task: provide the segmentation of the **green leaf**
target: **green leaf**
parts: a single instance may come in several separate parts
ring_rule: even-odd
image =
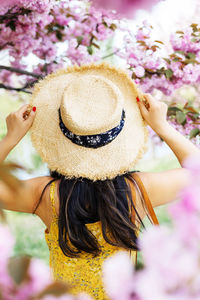
[[[154,41],[161,44],[164,44],[162,41],[156,40]]]
[[[197,136],[200,132],[200,130],[197,128],[195,128],[191,130],[190,133],[189,138],[191,139]]]
[[[146,67],[146,71],[153,74],[156,72],[152,69],[147,69]]]
[[[62,33],[58,30],[56,32],[56,36],[59,41],[62,41],[62,37],[63,37]]]
[[[173,60],[175,62],[183,60],[179,57],[175,57]]]
[[[168,110],[167,115],[169,116],[176,115],[177,110],[178,111],[182,112],[182,110],[175,106],[171,107],[168,107]]]
[[[200,116],[199,113],[187,112],[187,116],[189,116],[194,122],[198,120],[199,120]]]
[[[198,31],[198,24],[193,23],[192,25],[191,23],[191,26],[194,32]]]
[[[176,33],[180,34],[184,34],[184,32],[182,31],[176,31]]]
[[[93,42],[92,43],[91,45],[97,48],[98,49],[100,49],[100,46],[97,44]]]
[[[138,43],[143,46],[146,46],[146,42],[141,40],[137,40],[137,44]]]
[[[185,125],[186,121],[186,115],[181,111],[177,111],[176,114],[176,119],[179,124],[184,125]]]
[[[59,29],[64,30],[66,28],[64,26],[59,24],[60,23],[56,23],[55,26]]]
[[[153,45],[150,49],[155,52],[157,49],[160,49],[160,47],[156,45]]]
[[[170,69],[166,69],[168,70],[164,70],[166,71],[164,72],[167,79],[170,79],[173,75],[173,71]]]
[[[77,40],[78,45],[80,45],[83,39],[83,36],[79,36],[76,38]]]
[[[175,52],[180,54],[185,55],[185,52],[180,50],[176,50]]]
[[[187,65],[188,64],[192,63],[193,64],[199,64],[199,62],[197,60],[193,59],[186,59],[182,62]]]
[[[107,28],[108,28],[108,24],[104,21],[106,20],[102,21],[102,24]]]
[[[137,79],[137,77],[135,73],[133,71],[132,75],[132,79]]]
[[[29,278],[28,271],[29,266],[30,262],[30,258],[25,256],[23,257],[13,257],[9,259],[8,268],[9,273],[14,281],[17,285],[20,285],[24,280]]]
[[[196,57],[196,55],[194,53],[188,52],[186,56],[187,58],[191,59],[195,59]]]
[[[170,59],[166,58],[162,58],[169,64],[171,63]]]
[[[87,47],[87,50],[90,55],[94,54],[93,53],[93,49],[91,45]]]
[[[117,25],[113,23],[110,25],[110,29],[114,31],[117,29]]]

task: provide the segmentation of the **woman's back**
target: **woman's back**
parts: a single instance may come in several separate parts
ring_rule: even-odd
[[[82,292],[86,292],[87,293],[96,299],[107,299],[104,290],[102,280],[102,267],[105,260],[112,255],[119,251],[126,251],[131,257],[135,265],[137,252],[128,250],[118,246],[112,245],[105,240],[102,231],[102,225],[100,221],[84,224],[87,228],[97,240],[100,248],[100,255],[95,256],[91,253],[81,251],[77,257],[69,257],[64,254],[59,245],[58,214],[55,207],[55,200],[59,202],[56,183],[55,181],[51,183],[50,190],[50,198],[52,217],[50,228],[45,230],[45,238],[49,248],[50,254],[50,267],[51,267],[54,279],[68,283],[72,286],[72,293],[75,294]],[[141,185],[141,182],[135,173],[133,177],[142,195],[144,195],[144,201],[150,211],[149,216],[155,221],[155,214],[151,211],[152,207],[145,190]],[[137,192],[132,182],[130,182],[132,193],[132,198],[135,204]],[[136,215],[129,204],[129,212],[133,222],[136,221]],[[139,233],[139,226],[136,234],[137,236]],[[73,246],[68,239],[71,247]],[[75,246],[73,250],[77,250]]]
[[[52,270],[54,279],[68,283],[72,286],[72,293],[77,294],[84,291],[96,299],[106,299],[105,293],[103,288],[102,279],[102,266],[106,258],[114,254],[118,251],[122,250],[121,248],[108,244],[104,239],[102,234],[101,225],[100,221],[94,223],[86,224],[87,227],[96,238],[100,246],[101,254],[95,257],[91,253],[81,252],[78,258],[74,258],[65,256],[62,251],[58,243],[58,218],[56,213],[54,204],[55,196],[55,182],[52,182],[50,190],[50,197],[52,205],[52,210],[53,218],[49,232],[47,228],[45,231],[45,238],[49,248],[50,254],[50,266]],[[133,255],[134,259],[137,256]],[[131,251],[125,250],[129,253]]]

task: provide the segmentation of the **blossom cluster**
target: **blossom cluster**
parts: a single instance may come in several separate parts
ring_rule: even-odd
[[[145,21],[136,31],[131,29],[129,25],[122,27],[119,16],[112,11],[103,9],[107,7],[116,9],[119,13],[126,9],[130,12],[130,7],[137,8],[147,4],[147,0],[137,1],[133,0],[119,1],[105,1],[97,0],[92,2],[98,7],[91,4],[90,0],[63,0],[59,1],[53,0],[11,0],[3,1],[0,10],[0,48],[1,54],[9,54],[9,63],[11,67],[17,69],[19,73],[0,66],[0,80],[5,88],[17,82],[17,86],[22,86],[21,90],[30,92],[30,89],[37,80],[59,68],[74,64],[80,64],[98,61],[105,57],[104,46],[109,40],[113,38],[116,30],[124,33],[124,41],[120,48],[114,49],[114,53],[123,59],[132,78],[144,92],[151,93],[155,90],[159,90],[165,95],[172,96],[175,91],[185,85],[197,85],[200,81],[200,28],[196,23],[182,31],[178,31],[171,35],[169,43],[171,50],[159,40],[153,39],[153,27]],[[170,122],[180,131],[193,139],[197,144],[199,139],[199,124],[183,111],[186,122],[179,122],[177,118],[169,118]],[[20,72],[30,70],[29,75]],[[29,66],[29,60],[36,62]],[[155,1],[148,1],[152,6]],[[99,10],[99,6],[104,7]]]
[[[169,52],[162,41],[153,39],[153,27],[145,21],[142,27],[139,27],[136,33],[133,33],[132,30],[127,30],[124,39],[125,46],[123,50],[117,52],[118,55],[125,60],[131,77],[140,87],[145,93],[151,93],[157,90],[161,91],[165,96],[172,96],[175,91],[187,85],[194,86],[200,83],[200,29],[197,24],[193,24],[184,31],[178,31],[174,34],[171,35],[170,43],[171,49]],[[168,120],[179,132],[192,139],[192,141],[199,145],[200,130],[199,123],[199,106],[195,108],[195,103],[190,103],[189,109],[184,107],[180,109],[178,101],[174,104],[174,99],[172,102],[173,108],[171,108],[169,102],[169,116]],[[154,140],[156,140],[154,132],[152,136]],[[172,114],[172,109],[174,109]]]
[[[115,13],[95,9],[87,0],[81,1],[53,1],[47,0],[43,1],[39,0],[34,1],[16,0],[14,5],[12,0],[8,6],[3,6],[0,12],[0,29],[1,33],[0,40],[0,47],[1,51],[8,52],[11,66],[22,70],[26,68],[28,63],[25,60],[30,54],[36,56],[37,60],[35,67],[33,65],[32,72],[42,75],[45,75],[65,65],[73,63],[79,64],[94,61],[100,58],[100,45],[102,41],[106,40],[113,35],[116,27],[114,20]],[[0,78],[2,82],[7,84],[13,82],[12,73],[7,70],[3,70],[0,74]],[[25,81],[26,76],[20,77]]]
[[[140,239],[140,246],[144,261],[144,268],[139,271],[135,271],[131,265],[130,258],[123,251],[105,262],[104,275],[105,286],[110,297],[114,300],[122,299],[127,300],[198,300],[200,297],[200,249],[199,245],[200,233],[200,206],[199,202],[200,186],[200,157],[191,158],[185,163],[185,167],[191,170],[190,184],[179,193],[179,200],[170,206],[169,210],[173,223],[173,228],[162,225],[148,228]]]
[[[155,88],[161,91],[166,95],[170,95],[177,89],[186,84],[188,85],[192,85],[200,81],[200,29],[197,24],[193,24],[183,32],[184,31],[178,31],[174,34],[171,35],[170,44],[172,50],[169,53],[162,41],[156,40],[153,39],[153,27],[144,20],[142,28],[140,26],[135,34],[130,29],[124,37],[125,50],[118,52],[118,55],[124,59],[128,65],[132,78],[139,84],[143,91],[151,93]]]

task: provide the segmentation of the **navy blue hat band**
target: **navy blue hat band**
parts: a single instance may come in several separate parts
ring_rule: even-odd
[[[125,119],[125,112],[123,109],[121,118],[120,123],[119,125],[105,132],[100,134],[88,135],[77,135],[71,132],[65,125],[62,120],[60,109],[58,110],[59,116],[59,125],[61,130],[65,136],[66,137],[72,142],[77,145],[89,148],[99,148],[104,146],[108,144],[114,140],[119,134],[123,128],[124,127]]]

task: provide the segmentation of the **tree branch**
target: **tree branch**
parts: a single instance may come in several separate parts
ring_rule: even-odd
[[[2,88],[6,90],[11,90],[19,92],[21,91],[25,93],[32,94],[31,92],[25,89],[26,87],[27,86],[20,88],[16,88],[9,86],[3,85],[5,84],[0,83],[0,88]]]
[[[44,78],[43,77],[43,75],[42,74],[38,74],[30,72],[23,70],[17,68],[11,67],[0,65],[0,70],[5,70],[16,73],[25,75],[34,77],[38,79]]]
[[[105,56],[101,57],[101,59],[106,59],[114,55],[115,55],[123,49],[125,48],[125,47],[121,49],[117,49],[116,51],[109,54]]]
[[[9,20],[11,20],[16,21],[18,17],[18,16],[23,15],[27,15],[31,13],[32,11],[30,9],[20,8],[16,6],[14,6],[10,8],[4,15],[0,15],[0,23],[1,25],[4,21]],[[17,9],[16,10],[16,11],[13,10]]]

